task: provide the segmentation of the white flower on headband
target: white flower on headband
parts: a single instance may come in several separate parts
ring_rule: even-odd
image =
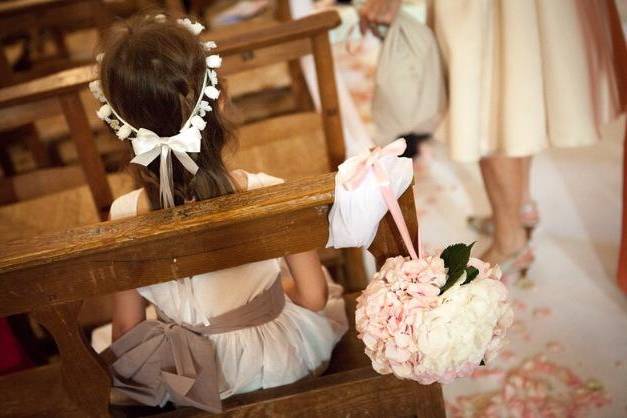
[[[100,53],[96,55],[96,61],[99,63],[101,63],[104,57],[104,53]]]
[[[191,32],[191,33],[195,35],[199,35],[205,28],[202,24],[197,22],[192,22],[189,18],[185,18],[183,19],[179,19],[178,18],[177,23],[181,25]]]
[[[206,66],[212,69],[215,69],[220,67],[222,63],[222,58],[218,55],[211,55],[206,58]]]
[[[204,90],[205,95],[210,99],[215,100],[219,98],[220,92],[217,88],[211,85],[208,85]]]
[[[158,14],[154,16],[154,20],[159,23],[163,23],[166,22],[167,17],[163,14]]]
[[[112,114],[112,110],[110,105],[108,104],[103,104],[97,112],[97,115],[100,119],[105,120]]]
[[[99,80],[96,80],[89,83],[89,88],[92,93],[96,99],[105,104],[106,100],[106,99],[103,93],[100,82]]]
[[[200,102],[199,110],[198,114],[200,115],[198,116],[204,117],[206,114],[206,112],[210,112],[212,109],[208,102],[203,100],[203,101]]]
[[[208,70],[208,76],[210,80],[212,85],[214,85],[214,86],[218,84],[218,79],[217,72],[214,70]]]
[[[217,46],[215,42],[213,41],[208,41],[203,43],[204,48],[207,50],[215,49]]]
[[[201,131],[205,129],[206,125],[206,121],[200,116],[198,115],[194,115],[190,120],[191,125]]]
[[[132,127],[127,124],[123,124],[123,126],[118,130],[116,134],[119,139],[123,140],[129,137],[132,133]]]

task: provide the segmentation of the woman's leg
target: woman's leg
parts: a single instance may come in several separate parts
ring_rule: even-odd
[[[514,158],[499,156],[483,158],[480,162],[480,167],[493,214],[494,224],[494,235],[492,245],[483,256],[484,260],[493,263],[499,263],[519,250],[524,246],[527,240],[520,218],[520,209],[522,204],[525,169],[524,158]]]
[[[521,183],[522,193],[522,197],[521,204],[523,205],[532,201],[530,189],[530,171],[531,167],[532,157],[521,157],[522,171],[522,179]]]

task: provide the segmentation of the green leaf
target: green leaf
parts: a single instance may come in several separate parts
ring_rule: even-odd
[[[441,295],[451,287],[455,284],[456,280],[451,279],[451,276],[448,276],[446,281],[445,283],[440,289],[439,295]]]
[[[479,273],[478,269],[472,266],[468,267],[466,267],[466,279],[462,285],[467,284],[471,282],[477,277]]]
[[[470,257],[470,253],[472,248],[475,243],[473,242],[472,244],[468,245],[461,243],[455,244],[448,247],[441,253],[440,257],[443,259],[445,267],[448,269],[447,280],[444,286],[441,288],[440,293],[441,294],[453,285],[465,271]]]

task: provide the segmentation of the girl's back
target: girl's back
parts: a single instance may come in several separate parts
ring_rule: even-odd
[[[219,389],[222,398],[238,393],[287,384],[323,370],[329,360],[334,346],[346,330],[347,326],[341,287],[329,280],[329,301],[320,314],[294,304],[288,300],[281,314],[273,321],[256,327],[208,336],[214,344],[224,380],[220,382]],[[279,276],[289,280],[289,271],[282,259],[272,259],[207,273],[189,278],[143,287],[136,291],[168,317],[179,323],[198,325],[210,323],[211,319],[244,305],[272,286]],[[111,208],[111,219],[118,219],[136,215],[143,188],[116,199]],[[243,172],[247,178],[248,190],[279,184],[282,180],[262,173],[254,174]]]

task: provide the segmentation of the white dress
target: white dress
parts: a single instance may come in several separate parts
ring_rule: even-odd
[[[226,385],[220,388],[220,397],[223,399],[233,394],[288,384],[319,371],[329,361],[333,348],[348,328],[341,286],[333,283],[327,274],[329,285],[329,299],[325,308],[317,313],[294,304],[286,297],[285,309],[276,319],[260,326],[209,336],[214,344]],[[139,293],[175,321],[195,325],[206,323],[207,319],[224,313],[245,304],[274,283],[281,270],[281,259],[271,259],[198,275],[192,277],[139,288]],[[117,198],[111,208],[112,220],[136,215],[138,201],[142,188]],[[262,173],[254,174],[247,173],[248,190],[280,183],[280,179]],[[103,347],[103,337],[110,345],[111,333],[109,324],[108,328],[99,329],[94,333],[92,345]]]
[[[587,0],[447,0],[434,2],[434,26],[448,72],[449,109],[438,135],[447,139],[452,159],[471,163],[487,155],[500,154],[512,157],[530,156],[550,146],[567,147],[594,144],[600,138],[599,127],[616,116],[619,110],[618,94],[613,66],[607,2]]]

